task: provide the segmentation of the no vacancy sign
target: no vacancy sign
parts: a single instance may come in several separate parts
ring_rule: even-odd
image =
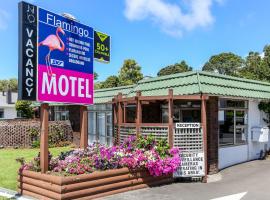
[[[81,104],[93,104],[93,81],[94,77],[93,73],[94,49],[94,33],[93,28],[75,21],[69,19],[25,2],[19,3],[19,47],[20,51],[19,64],[19,98],[26,100],[36,100],[40,102],[55,102]]]

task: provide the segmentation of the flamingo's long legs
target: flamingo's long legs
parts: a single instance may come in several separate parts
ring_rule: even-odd
[[[56,75],[52,72],[52,68],[50,64],[50,56],[51,50],[50,50],[48,55],[49,67],[50,72],[52,76]]]
[[[49,50],[49,51],[45,58],[47,69],[48,75],[51,76],[52,74],[52,70],[50,64],[50,56],[51,50]]]

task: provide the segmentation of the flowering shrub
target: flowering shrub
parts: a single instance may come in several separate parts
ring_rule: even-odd
[[[109,147],[96,143],[89,146],[86,150],[79,149],[63,153],[57,157],[48,159],[50,160],[49,168],[51,172],[63,175],[75,175],[89,173],[96,171],[101,171],[126,167],[132,170],[141,169],[147,169],[152,176],[159,176],[174,173],[180,164],[179,150],[175,148],[170,149],[166,141],[162,140],[155,140],[152,136],[135,138],[136,137],[131,136],[124,141],[121,145],[117,146]],[[38,156],[34,161],[27,164],[23,163],[21,170],[26,169],[36,171],[40,170],[39,164],[40,164]]]

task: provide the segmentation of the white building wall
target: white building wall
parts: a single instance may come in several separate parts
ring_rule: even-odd
[[[258,108],[259,101],[257,100],[249,100],[248,115],[248,129],[247,136],[248,138],[247,145],[243,145],[228,147],[220,147],[219,150],[219,169],[222,169],[226,167],[251,160],[257,159],[261,156],[260,155],[261,150],[264,150],[265,146],[265,143],[252,142],[251,139],[251,128],[255,126],[266,126],[266,125],[263,120],[263,114]],[[267,149],[268,148],[270,147],[270,143],[269,141]]]
[[[15,106],[13,107],[1,107],[3,108],[0,107],[2,109],[4,109],[4,118],[2,119],[13,119],[17,117],[17,112],[15,108]]]
[[[223,168],[237,164],[242,162],[246,162],[248,159],[248,145],[241,145],[237,146],[225,147],[219,148],[219,169],[223,169]]]
[[[258,159],[262,150],[264,151],[265,145],[267,145],[266,143],[262,143],[256,142],[251,141],[251,128],[255,126],[262,126],[260,127],[266,126],[266,124],[263,120],[263,112],[261,112],[258,108],[259,101],[257,100],[250,100],[249,103],[249,110],[248,114],[249,118],[248,122],[249,122],[248,126],[249,132],[248,136],[249,142],[249,147],[248,151],[249,159],[250,160]]]

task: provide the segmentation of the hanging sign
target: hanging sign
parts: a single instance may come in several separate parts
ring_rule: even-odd
[[[110,62],[110,36],[104,33],[98,31],[94,31],[94,58],[98,61],[102,62],[106,62],[106,63]]]
[[[94,78],[93,71],[94,49],[94,33],[93,28],[43,9],[24,2],[20,2],[20,24],[29,25],[23,21],[29,18],[28,12],[36,13],[36,25],[31,26],[33,31],[24,31],[25,27],[20,26],[20,40],[22,52],[20,58],[19,71],[20,89],[24,92],[29,90],[24,89],[24,85],[31,85],[33,90],[32,96],[31,100],[36,100],[40,102],[49,102],[83,104],[93,104],[93,82]],[[27,60],[29,56],[32,56],[33,62],[33,72],[28,69],[30,65]],[[26,40],[28,36],[33,36],[36,43],[29,44]],[[38,78],[35,82],[23,77],[32,75],[33,79]],[[29,48],[32,47],[32,50],[27,50],[33,54],[24,53],[25,48]],[[37,94],[35,99],[34,88]],[[21,99],[27,99],[23,95]],[[36,75],[34,70],[37,70],[37,77]]]

